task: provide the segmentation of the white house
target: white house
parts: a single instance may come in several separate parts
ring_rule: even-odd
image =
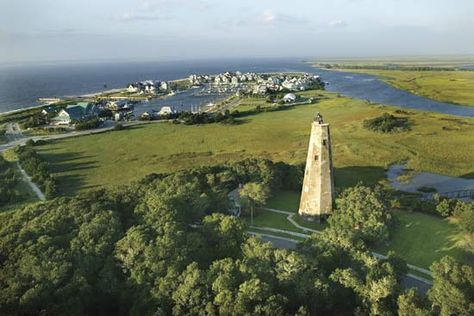
[[[140,89],[140,88],[138,84],[129,84],[127,87],[127,92],[131,93],[135,93],[141,90]]]
[[[237,86],[239,84],[239,80],[238,77],[234,76],[233,76],[231,80],[232,85]]]
[[[158,113],[160,115],[166,115],[173,114],[173,112],[172,108],[168,106],[163,106],[165,107],[162,107]]]
[[[160,90],[165,91],[167,91],[169,88],[169,86],[167,82],[166,81],[162,81],[164,82],[161,82],[160,86]]]
[[[286,103],[291,103],[295,102],[297,98],[295,94],[291,93],[289,93],[285,95],[282,100]]]
[[[92,103],[86,102],[79,102],[79,103],[72,105],[67,106],[66,108],[61,110],[56,117],[52,119],[53,124],[58,125],[68,125],[76,121],[96,116],[98,109],[96,105]]]
[[[106,107],[111,110],[120,110],[128,108],[128,101],[126,100],[110,100],[112,101],[108,101]]]

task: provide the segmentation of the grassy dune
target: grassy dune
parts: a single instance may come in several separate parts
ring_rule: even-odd
[[[363,69],[350,69],[351,72],[359,72],[371,74],[378,76],[388,83],[396,87],[410,92],[415,94],[439,101],[463,105],[474,106],[474,71],[421,71],[399,70],[385,70]]]
[[[410,168],[457,176],[474,174],[474,153],[468,145],[474,143],[474,119],[460,119],[448,116],[424,112],[414,112],[409,116],[414,125],[411,131],[398,134],[386,135],[368,131],[361,126],[364,119],[395,110],[395,108],[368,104],[364,101],[336,97],[332,94],[323,93],[328,98],[317,104],[299,106],[284,111],[268,112],[242,118],[234,125],[211,124],[198,126],[177,125],[169,123],[159,123],[106,133],[61,140],[37,147],[41,155],[51,163],[53,172],[58,176],[62,193],[73,194],[78,191],[101,186],[124,184],[153,172],[165,172],[202,165],[214,164],[251,157],[259,157],[292,163],[303,163],[305,159],[310,125],[315,112],[320,111],[331,125],[331,133],[337,186],[353,185],[359,181],[374,183],[384,178],[384,168],[391,163],[408,159]],[[311,92],[316,95],[322,92]]]

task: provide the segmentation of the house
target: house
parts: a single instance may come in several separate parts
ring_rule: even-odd
[[[56,114],[58,112],[58,108],[57,108],[53,106],[51,106],[44,108],[41,112],[41,114],[45,116],[49,116],[53,114]]]
[[[111,110],[115,111],[124,109],[128,108],[128,101],[126,100],[114,100],[112,101],[108,101],[106,107]]]
[[[131,93],[135,93],[140,91],[141,89],[140,84],[136,83],[132,83],[127,86],[127,92]]]
[[[240,190],[243,186],[239,185],[240,186],[228,193],[228,197],[229,203],[230,206],[228,211],[235,217],[239,217],[241,213],[242,208],[241,203]]]
[[[239,81],[238,77],[234,76],[231,78],[231,84],[235,86],[238,86],[239,85]]]
[[[165,81],[164,81],[160,83],[160,89],[161,91],[165,91],[169,90],[169,84]]]
[[[154,116],[152,112],[147,111],[143,113],[140,116],[140,120],[151,120]]]
[[[117,121],[121,121],[124,117],[123,112],[118,112],[114,114],[114,120]]]
[[[259,94],[263,95],[267,93],[268,89],[268,87],[266,85],[262,84],[260,85],[256,85],[253,92],[255,94]]]
[[[167,106],[163,106],[165,107],[162,107],[158,113],[160,116],[163,115],[169,115],[174,113],[171,107]]]
[[[285,95],[282,100],[286,103],[293,103],[295,102],[297,98],[295,94],[291,93],[289,93]]]
[[[80,102],[76,104],[68,106],[64,109],[59,112],[58,116],[52,119],[53,124],[58,125],[68,125],[76,121],[77,121],[95,116],[98,114],[98,109],[96,105],[92,103],[86,102]]]

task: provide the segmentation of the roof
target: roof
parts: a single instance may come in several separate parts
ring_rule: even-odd
[[[240,207],[240,203],[241,199],[240,194],[240,187],[237,188],[228,193],[228,197],[234,205],[234,206],[239,207]]]
[[[90,102],[78,102],[77,104],[69,105],[68,105],[66,109],[77,107],[80,107],[86,110],[92,105]]]
[[[85,110],[82,106],[76,105],[74,106],[69,106],[65,109],[63,111],[67,113],[71,120],[79,120],[83,118],[85,114]]]

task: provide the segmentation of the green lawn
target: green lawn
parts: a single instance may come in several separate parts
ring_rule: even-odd
[[[300,194],[296,192],[290,191],[279,191],[273,193],[271,197],[268,201],[266,205],[267,208],[271,208],[284,211],[297,213],[299,205],[300,199]]]
[[[294,226],[287,220],[287,216],[285,214],[281,214],[269,211],[261,210],[256,210],[254,218],[254,226],[261,227],[267,227],[274,228],[291,231],[300,233],[304,233],[303,231]],[[249,216],[248,221],[250,225],[250,218]]]
[[[426,214],[402,211],[395,211],[394,216],[400,223],[393,229],[391,239],[389,244],[378,248],[374,251],[385,253],[391,249],[400,255],[410,263],[428,269],[432,262],[437,260],[446,255],[450,255],[459,260],[467,263],[474,264],[473,258],[465,252],[456,246],[460,236],[457,226],[449,222],[450,221]]]
[[[319,223],[310,222],[306,221],[301,217],[297,214],[299,206],[300,198],[300,193],[291,191],[279,191],[274,193],[273,193],[271,198],[267,201],[266,207],[295,213],[293,217],[296,223],[304,227],[317,230],[322,230],[328,227],[326,223],[319,224]]]
[[[393,250],[403,257],[410,263],[421,267],[428,268],[433,261],[437,260],[446,255],[450,255],[464,262],[474,263],[473,258],[459,248],[460,234],[456,225],[437,217],[421,213],[417,213],[404,211],[394,211],[394,215],[399,224],[394,227],[391,232],[391,239],[388,244],[378,248],[375,251],[386,254],[389,250]],[[267,202],[267,207],[288,211],[297,211],[299,200],[299,193],[287,191],[274,192],[272,198]],[[262,226],[279,228],[285,226],[286,216],[273,216],[272,220],[266,221],[264,217]],[[320,230],[324,229],[326,225],[305,222],[301,217],[295,216],[294,218],[297,223],[305,227]]]
[[[310,125],[315,112],[320,111],[331,125],[332,146],[334,159],[336,186],[351,186],[361,181],[372,184],[384,179],[384,169],[391,163],[408,159],[410,168],[457,176],[474,174],[474,152],[465,144],[474,143],[474,119],[461,119],[433,113],[417,112],[409,116],[413,124],[412,131],[387,135],[368,131],[362,127],[363,120],[397,108],[368,104],[364,101],[338,97],[328,92],[314,91],[305,94],[324,95],[325,99],[316,104],[297,106],[288,110],[261,113],[239,119],[239,124],[231,125],[214,124],[189,126],[164,123],[142,125],[124,130],[60,140],[37,147],[41,155],[51,163],[52,170],[59,179],[61,193],[71,195],[90,188],[126,184],[154,172],[166,172],[203,165],[210,165],[252,157],[258,157],[293,163],[304,163],[306,156]]]

